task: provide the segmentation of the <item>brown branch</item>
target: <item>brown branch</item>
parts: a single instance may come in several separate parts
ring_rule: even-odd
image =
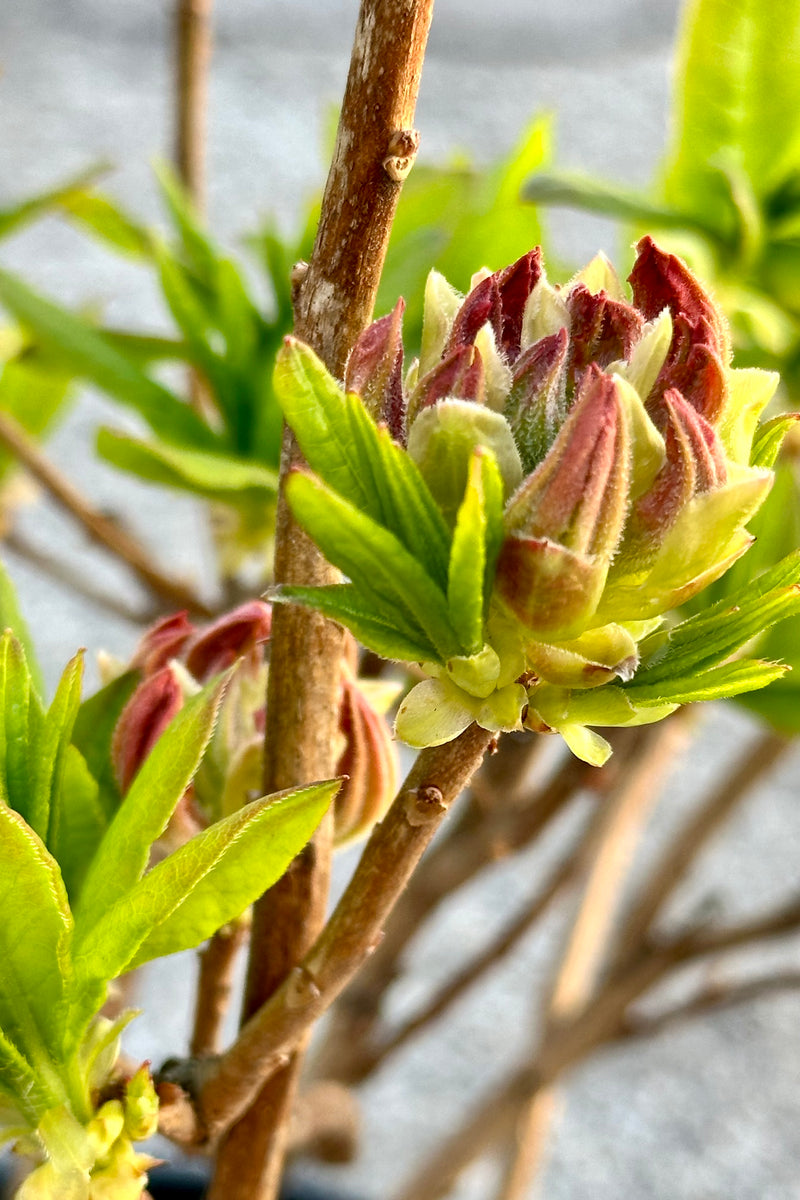
[[[800,990],[800,971],[788,971],[738,982],[710,984],[684,1003],[653,1015],[630,1015],[618,1033],[619,1040],[640,1039],[656,1036],[666,1029],[691,1019],[756,1001],[772,995]]]
[[[175,160],[181,180],[200,212],[205,207],[206,126],[208,76],[211,54],[211,20],[212,0],[177,0],[176,19],[176,115]]]
[[[496,965],[536,923],[575,875],[580,853],[576,850],[568,855],[555,869],[548,880],[516,918],[506,925],[498,936],[479,954],[442,986],[419,1012],[413,1015],[395,1031],[388,1034],[374,1047],[366,1051],[363,1058],[355,1057],[354,1066],[349,1078],[356,1082],[360,1082],[374,1072],[393,1053],[452,1006],[470,987]]]
[[[196,994],[194,1021],[189,1053],[194,1057],[203,1057],[220,1053],[223,1027],[230,1005],[233,987],[233,977],[239,953],[246,941],[249,931],[249,923],[241,917],[217,931],[199,954],[200,968]]]
[[[194,614],[210,616],[212,611],[184,584],[163,574],[153,563],[141,544],[111,519],[94,508],[46,457],[15,419],[8,412],[0,412],[0,441],[18,460],[52,497],[88,534],[91,539],[104,547],[127,566],[153,594],[173,608],[184,608]]]
[[[635,955],[678,885],[685,877],[712,836],[759,781],[772,770],[791,744],[787,739],[769,731],[762,734],[753,745],[735,761],[726,775],[685,822],[654,867],[648,874],[647,880],[631,904],[630,911],[617,936],[615,954],[616,962],[623,962]]]
[[[385,819],[374,830],[347,889],[313,948],[266,1005],[249,1021],[230,1050],[201,1076],[198,1092],[199,1109],[211,1138],[249,1104],[259,1085],[314,1020],[326,1010],[378,942],[385,919],[451,805],[477,769],[492,735],[472,724],[456,741],[421,752]]]
[[[378,1020],[383,996],[396,977],[403,954],[424,921],[442,901],[492,863],[525,847],[545,828],[589,780],[598,785],[603,773],[587,767],[569,755],[554,776],[523,806],[486,810],[473,800],[462,812],[458,825],[432,848],[393,912],[379,947],[338,1004],[316,1066],[320,1075],[350,1082],[358,1076],[361,1048],[368,1045]],[[500,757],[504,752],[505,738],[500,744]]]
[[[433,0],[362,0],[332,163],[322,203],[321,216],[310,264],[295,286],[295,334],[312,346],[334,374],[340,376],[352,345],[371,318],[400,187],[397,159],[405,153],[410,166],[418,140],[412,126]],[[319,616],[298,608],[280,607],[273,624],[265,745],[267,790],[276,790],[333,775],[338,755],[337,730],[343,638],[340,630]],[[297,967],[324,921],[333,831],[329,818],[314,841],[255,907],[244,1016],[259,1021],[259,1008],[281,994],[280,981],[297,1009]],[[234,1050],[225,1058],[220,1096],[223,1103],[234,1095],[237,1103],[225,1111],[228,1120],[254,1098],[253,1082],[261,1086],[257,1105],[224,1137],[210,1199],[268,1200],[277,1193],[299,1061],[300,1041],[296,1024],[293,1045],[299,1052],[272,1078]],[[295,523],[286,504],[283,483],[301,455],[289,430],[284,435],[276,532],[275,582],[318,586],[336,577]],[[248,1042],[247,1025],[240,1041]]]
[[[479,1102],[468,1116],[394,1196],[392,1200],[438,1200],[447,1195],[465,1169],[494,1145],[511,1137],[520,1111],[546,1090],[571,1067],[617,1036],[629,1005],[662,978],[674,963],[671,954],[653,951],[633,966],[620,978],[604,986],[596,1001],[574,1021],[554,1030],[540,1053],[514,1071],[500,1086]]]
[[[702,928],[685,935],[661,943],[660,950],[665,953],[673,953],[676,963],[681,963],[755,945],[761,942],[794,934],[800,930],[800,899],[793,899],[786,904],[759,917],[732,926],[710,929]]]
[[[88,601],[94,606],[101,608],[135,625],[146,626],[156,619],[159,611],[135,606],[124,597],[115,595],[99,587],[81,570],[69,563],[59,561],[37,547],[17,531],[13,529],[3,536],[2,541],[6,547],[40,572],[45,574],[68,590]]]
[[[575,1020],[592,1002],[630,867],[645,821],[657,798],[664,777],[674,763],[676,752],[686,739],[686,720],[680,713],[659,725],[631,731],[630,739],[633,750],[628,767],[598,813],[597,821],[584,847],[583,864],[585,881],[546,1004],[539,1052],[543,1054],[554,1028]],[[498,1195],[499,1200],[525,1200],[545,1149],[547,1117],[554,1111],[551,1095],[540,1091],[519,1116],[517,1137],[513,1143]]]
[[[360,1119],[357,1103],[352,1092],[342,1085],[331,1081],[319,1081],[299,1094],[291,1122],[288,1141],[289,1153],[310,1156],[326,1163],[341,1164],[353,1161],[357,1153]]]

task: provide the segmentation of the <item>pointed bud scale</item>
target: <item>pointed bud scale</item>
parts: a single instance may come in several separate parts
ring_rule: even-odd
[[[166,666],[145,680],[136,689],[120,715],[112,735],[111,756],[115,775],[122,794],[126,793],[135,776],[164,730],[183,705],[183,692],[178,675],[173,667]]]
[[[567,299],[571,319],[570,338],[572,357],[571,366],[572,377],[576,382],[584,370],[591,362],[605,368],[616,360],[627,358],[642,333],[644,322],[640,314],[630,304],[612,299],[603,291],[592,293],[585,284],[579,283],[570,290]]]
[[[726,404],[728,388],[726,372],[719,358],[702,340],[702,332],[698,325],[692,326],[681,313],[674,319],[672,341],[669,352],[648,400],[648,410],[657,426],[663,428],[665,418],[661,397],[666,390],[671,388],[678,391],[711,423],[717,422]]]
[[[567,330],[563,328],[556,333],[540,339],[518,357],[513,369],[511,389],[506,403],[505,414],[514,435],[525,471],[531,472],[545,456],[563,423],[567,413],[566,370],[569,342]]]
[[[385,720],[372,706],[364,692],[355,680],[347,677],[344,681],[340,717],[340,728],[345,740],[345,748],[338,763],[336,774],[348,776],[334,802],[335,843],[339,846],[366,835],[375,823],[382,818],[397,791],[398,769],[396,748]]]
[[[144,1062],[127,1083],[124,1098],[124,1114],[125,1128],[128,1135],[134,1141],[144,1140],[155,1135],[157,1130],[159,1104],[148,1062]]]
[[[392,437],[401,444],[405,444],[405,426],[403,390],[402,386],[403,368],[402,322],[405,304],[401,297],[390,314],[375,321],[359,336],[348,358],[345,375],[345,387],[348,392],[356,392],[361,398],[365,407],[377,422],[386,424]]]
[[[163,618],[150,627],[142,636],[131,661],[131,667],[140,669],[145,676],[152,675],[168,664],[170,660],[179,656],[189,639],[196,634],[196,626],[188,619],[187,612],[183,611]]]
[[[448,348],[452,350],[459,346],[473,343],[479,331],[488,323],[498,338],[502,333],[502,318],[500,293],[496,277],[491,275],[475,287],[468,295],[455,316],[448,340]]]
[[[657,317],[666,306],[675,320],[681,314],[697,332],[696,342],[700,341],[726,365],[730,361],[731,351],[729,331],[723,315],[706,291],[681,259],[660,249],[650,237],[643,237],[637,245],[637,260],[629,278],[635,305],[647,319]]]
[[[422,377],[437,364],[445,351],[455,317],[463,303],[463,298],[439,272],[431,271],[426,281],[418,374]]]
[[[271,606],[264,601],[252,600],[231,611],[200,631],[185,649],[185,663],[191,675],[200,682],[205,682],[215,674],[228,668],[239,658],[244,656],[251,667],[256,668],[262,659],[257,647],[269,639],[271,630]]]
[[[723,486],[727,480],[727,469],[723,449],[713,428],[677,391],[671,390],[664,395],[664,406],[667,417],[665,436],[666,461],[649,490],[635,503],[629,519],[620,553],[620,567],[634,558],[643,561],[654,556],[664,538],[693,496]]]
[[[446,355],[440,363],[419,380],[409,400],[408,407],[409,424],[413,421],[420,410],[427,408],[444,399],[459,399],[481,404],[484,398],[485,374],[481,356],[472,345],[460,347]]]
[[[585,373],[578,398],[547,457],[516,493],[506,511],[506,538],[499,559],[496,586],[505,604],[525,626],[545,636],[573,637],[597,605],[609,564],[619,540],[627,509],[630,453],[627,422],[616,381],[592,365]]]
[[[500,346],[509,360],[513,362],[520,353],[524,317],[527,301],[534,287],[541,277],[543,272],[541,247],[536,247],[496,275],[501,306]]]
[[[547,457],[517,492],[506,512],[506,525],[509,531],[527,536],[544,537],[576,552],[610,559],[616,547],[625,517],[629,474],[629,441],[626,416],[619,397],[617,381],[591,365],[586,372],[571,411]]]

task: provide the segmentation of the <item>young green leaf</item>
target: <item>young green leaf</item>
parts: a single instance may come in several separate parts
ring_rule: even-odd
[[[106,164],[100,163],[83,170],[74,177],[54,187],[0,211],[0,237],[7,236],[25,224],[51,210],[59,204],[69,200],[74,194],[79,193],[96,181],[108,169]]]
[[[800,414],[793,413],[776,416],[758,427],[753,440],[750,465],[755,467],[771,469],[774,465],[780,452],[785,437],[789,430],[800,421]]]
[[[157,433],[166,440],[203,448],[214,446],[214,435],[201,418],[171,392],[145,375],[127,358],[114,349],[98,331],[66,310],[32,292],[26,285],[5,271],[0,271],[0,299],[21,323],[31,328],[42,344],[55,351],[79,373],[119,400],[137,410]]]
[[[62,880],[57,865],[40,840],[19,814],[0,804],[0,859],[4,865],[0,877],[0,910],[4,914],[0,926],[0,1028],[31,1064],[44,1082],[52,1081],[53,1070],[48,1061],[60,1061],[65,1008],[73,978],[70,951],[72,920]]]
[[[685,10],[678,52],[678,81],[676,135],[665,183],[668,200],[711,223],[725,235],[736,231],[738,223],[724,171],[725,159],[742,172],[758,200],[767,196],[800,165],[800,77],[795,67],[800,56],[800,10],[794,0],[775,0],[767,5],[760,0],[693,0]]]
[[[72,740],[74,745],[84,758],[88,769],[98,785],[98,799],[106,818],[110,821],[119,806],[120,794],[111,758],[111,745],[113,731],[122,712],[138,683],[139,677],[137,671],[129,671],[119,676],[81,704],[74,724]]]
[[[32,745],[37,727],[35,719],[31,721],[32,698],[30,677],[22,648],[10,630],[6,630],[0,641],[0,766],[0,798],[23,817],[42,836],[46,835],[47,812],[36,813],[31,780],[33,765]]]
[[[59,206],[63,213],[99,240],[115,250],[139,259],[152,257],[153,240],[147,229],[136,222],[108,197],[84,188],[69,192],[58,200]]]
[[[462,651],[449,619],[446,598],[422,566],[405,548],[395,536],[313,477],[297,472],[288,480],[287,497],[296,517],[329,560],[346,574],[360,591],[362,581],[368,592],[376,592],[386,601],[396,606],[421,629],[444,661]]]
[[[32,807],[46,833],[43,839],[52,852],[54,841],[60,836],[56,825],[66,816],[61,805],[53,803],[62,788],[65,761],[80,701],[83,671],[83,652],[79,652],[66,667],[51,705],[44,717],[32,756],[30,785],[33,793]],[[35,829],[40,827],[32,820]]]
[[[487,522],[484,500],[482,459],[483,453],[479,447],[472,455],[464,498],[457,514],[450,557],[448,584],[448,605],[452,624],[468,654],[476,653],[483,646],[484,602],[484,582],[486,563],[486,544]]]
[[[6,1130],[4,1109],[9,1100],[13,1102],[15,1107],[35,1125],[38,1117],[54,1099],[44,1092],[33,1068],[14,1044],[3,1032],[0,1027],[0,1149],[6,1140],[15,1140],[18,1135],[12,1124],[11,1133]]]
[[[682,704],[734,697],[741,693],[763,688],[784,675],[788,668],[785,664],[749,659],[745,659],[716,666],[695,675],[670,678],[651,684],[645,682],[632,684],[625,689],[626,695],[634,705],[658,705],[666,703]]]
[[[58,862],[70,902],[74,907],[87,871],[107,828],[107,818],[100,801],[98,784],[89,771],[84,758],[74,745],[67,745],[61,766],[59,786],[53,790],[50,811],[50,831],[48,839],[48,848]]]
[[[336,584],[325,587],[283,587],[270,595],[272,602],[294,602],[316,610],[349,629],[363,646],[388,659],[412,662],[429,660],[436,657],[436,651],[416,624],[407,620],[397,607],[374,593],[367,599],[362,589],[357,589],[351,584]]]
[[[146,442],[102,428],[98,433],[97,448],[100,456],[117,467],[147,480],[237,507],[273,501],[277,493],[277,473],[259,463],[225,454],[186,449],[158,442]]]
[[[358,397],[345,395],[310,348],[293,339],[287,339],[276,363],[274,383],[283,411],[311,468],[339,495],[393,534],[442,588],[446,585],[449,538],[446,525],[416,465],[392,440],[387,432],[379,430]]]
[[[138,773],[112,821],[89,868],[76,909],[76,937],[81,940],[119,898],[127,895],[141,877],[147,865],[150,846],[163,832],[170,817],[195,773],[212,734],[227,677],[220,681],[216,679],[184,705],[159,739]]]
[[[724,661],[754,637],[779,621],[800,613],[800,550],[740,590],[724,598],[702,612],[680,623],[667,633],[665,650],[651,662],[640,668],[634,680],[626,688],[655,685],[677,677],[682,678]],[[659,646],[664,640],[664,634],[653,634],[652,646]],[[648,645],[646,641],[642,646],[642,654],[646,657]]]
[[[188,264],[207,287],[215,281],[217,265],[217,254],[210,239],[202,228],[191,199],[170,165],[160,161],[154,168],[161,195],[180,239]]]
[[[341,785],[335,780],[257,800],[204,831],[156,866],[131,896],[131,909],[150,918],[149,932],[132,959],[132,967],[199,944],[226,923],[236,918],[283,874],[292,860],[309,840]],[[159,922],[153,918],[172,904],[169,914]]]

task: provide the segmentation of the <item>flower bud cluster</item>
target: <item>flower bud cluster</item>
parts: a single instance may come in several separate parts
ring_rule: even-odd
[[[480,272],[464,299],[435,271],[428,279],[420,357],[402,377],[402,304],[367,330],[352,352],[345,383],[414,459],[451,529],[464,491],[471,457],[479,445],[494,455],[505,487],[504,525],[485,630],[486,646],[468,662],[425,664],[437,684],[414,689],[401,708],[397,732],[415,744],[425,744],[434,715],[437,741],[447,740],[474,718],[489,728],[569,728],[571,692],[631,678],[639,664],[639,646],[668,610],[683,603],[721,575],[751,544],[745,525],[766,497],[772,472],[749,464],[758,417],[776,388],[777,378],[765,371],[733,369],[727,327],[718,307],[683,262],[645,237],[638,246],[629,299],[609,264],[600,256],[562,288],[549,283],[538,248],[500,272]],[[654,717],[633,713],[630,724]]]

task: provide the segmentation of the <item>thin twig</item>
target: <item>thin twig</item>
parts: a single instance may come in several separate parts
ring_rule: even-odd
[[[442,1015],[476,982],[494,967],[536,923],[574,877],[578,861],[577,849],[558,864],[547,881],[516,918],[506,925],[491,943],[441,987],[421,1010],[406,1020],[400,1027],[386,1035],[374,1048],[367,1050],[363,1058],[354,1058],[358,1068],[348,1077],[355,1082],[360,1082],[371,1074],[412,1037]]]
[[[587,1008],[596,989],[614,921],[619,910],[633,855],[648,815],[656,799],[665,774],[674,764],[676,752],[686,738],[685,719],[679,714],[657,726],[632,731],[633,755],[623,776],[598,815],[597,826],[584,849],[585,882],[545,1006],[540,1052],[545,1048],[555,1027],[574,1021]],[[517,1134],[501,1183],[497,1200],[525,1200],[545,1148],[548,1115],[555,1111],[551,1096],[541,1090],[520,1115]]]
[[[620,1040],[649,1038],[685,1021],[716,1012],[754,1002],[773,995],[800,990],[800,971],[787,971],[736,982],[710,984],[686,1001],[674,1007],[652,1015],[633,1014],[627,1019],[618,1036]]]
[[[211,616],[211,611],[187,585],[163,574],[153,563],[142,545],[115,522],[93,507],[74,486],[48,459],[15,419],[8,412],[0,412],[0,441],[45,489],[61,507],[75,519],[94,541],[102,545],[121,561],[160,599],[172,607],[186,609],[196,615]]]
[[[469,781],[486,751],[491,735],[473,724],[453,742],[421,752],[386,817],[373,831],[347,889],[311,951],[264,1007],[248,1022],[229,1051],[200,1074],[197,1091],[200,1110],[210,1137],[226,1126],[251,1101],[260,1084],[313,1021],[325,1011],[378,943],[384,922],[453,801]]]
[[[176,18],[177,69],[176,74],[176,117],[175,158],[180,177],[198,210],[202,212],[205,206],[206,126],[208,77],[211,54],[211,20],[212,0],[178,0]]]
[[[630,910],[616,938],[615,959],[620,963],[635,955],[680,882],[684,879],[713,834],[757,784],[772,770],[791,744],[789,740],[771,731],[760,734],[754,745],[737,758],[725,776],[689,817],[668,846],[630,905]]]
[[[401,7],[389,0],[362,0],[333,158],[312,257],[295,294],[295,335],[310,344],[338,378],[353,344],[371,318],[400,189],[400,175],[389,170],[403,154],[411,165],[419,136],[411,129],[434,0],[410,0]],[[342,631],[316,614],[282,605],[273,622],[265,743],[267,790],[276,790],[328,777],[336,772]],[[225,1058],[219,1100],[227,1123],[258,1095],[258,1102],[226,1136],[219,1152],[209,1200],[270,1200],[278,1191],[302,1041],[314,1015],[310,1007],[302,1032],[295,1021],[292,1060],[273,1075],[275,1059],[256,1053],[257,1066],[234,1047]],[[297,968],[324,920],[332,841],[331,819],[284,876],[255,906],[244,1013],[250,1019],[238,1041],[248,1044],[254,1021],[258,1031],[284,992],[296,998]],[[275,582],[316,586],[332,582],[336,576],[294,521],[285,499],[285,479],[301,458],[292,434],[285,429],[276,528]]]
[[[160,610],[135,606],[122,596],[117,596],[95,585],[92,579],[69,563],[59,561],[35,546],[19,532],[12,529],[2,538],[5,546],[40,572],[44,573],[70,591],[87,600],[94,606],[105,610],[135,625],[146,626],[155,620]]]
[[[190,1046],[190,1054],[196,1058],[220,1053],[224,1021],[229,1010],[233,987],[233,978],[239,953],[248,938],[249,924],[245,919],[240,918],[217,931],[199,954],[200,968],[196,994],[194,1023]]]
[[[414,876],[391,917],[379,947],[345,993],[332,1016],[328,1033],[315,1066],[321,1076],[351,1082],[358,1076],[361,1051],[374,1036],[383,997],[398,974],[402,955],[418,930],[443,899],[475,877],[486,866],[529,845],[590,780],[599,784],[602,772],[593,770],[569,755],[551,780],[525,805],[487,810],[472,800],[462,812],[459,824],[435,844]]]

